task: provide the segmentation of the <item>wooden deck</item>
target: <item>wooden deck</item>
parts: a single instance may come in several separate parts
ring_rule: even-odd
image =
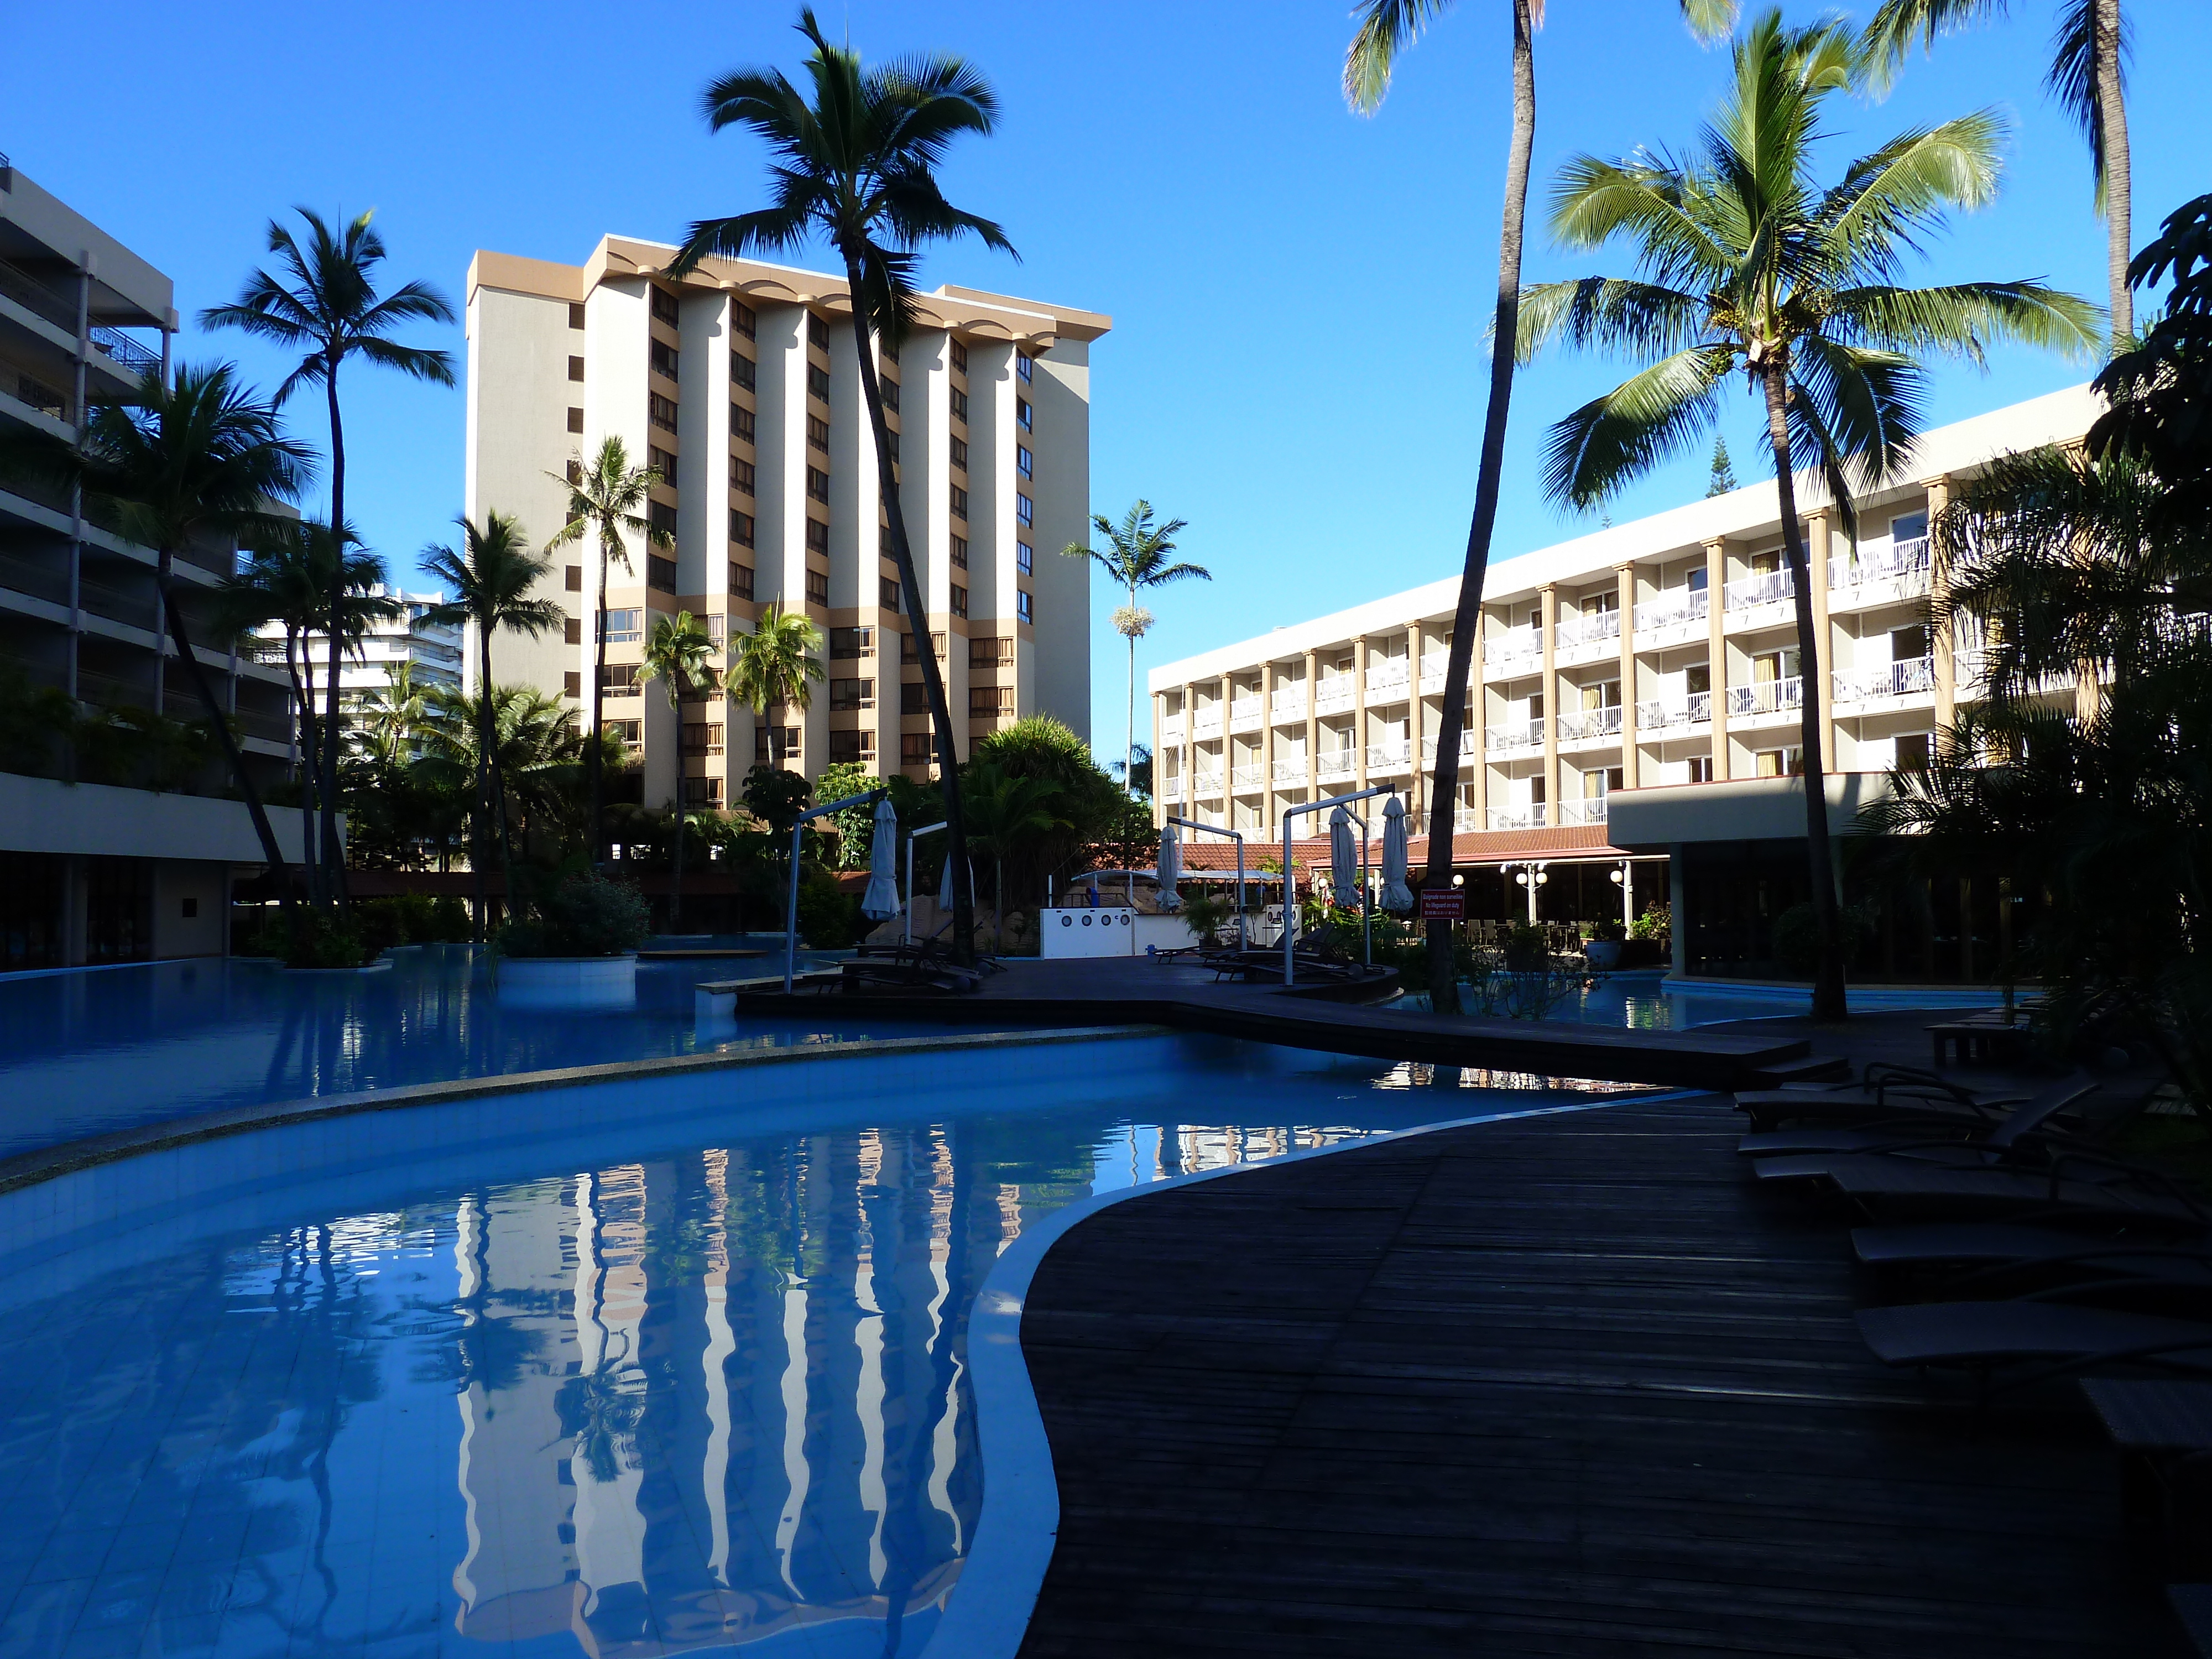
[[[1516,1020],[1452,1018],[1339,1002],[1279,987],[1217,982],[1209,971],[1149,957],[1013,962],[972,996],[867,996],[863,1005],[871,1017],[907,1017],[943,1024],[1048,1024],[1061,1027],[1144,1021],[1258,1042],[1382,1059],[1679,1087],[1729,1089],[1750,1086],[1801,1071],[1810,1046],[1802,1034],[1697,1031],[1678,1033]],[[774,990],[739,990],[738,1008],[747,1014],[818,1014],[823,1006],[819,994],[786,997]]]
[[[1732,1152],[1738,1117],[1709,1097],[1469,1127],[1206,1182],[1113,1206],[1074,1229],[1041,1264],[1024,1314],[1024,1346],[1053,1447],[1063,1514],[1057,1549],[1022,1651],[1026,1659],[1108,1654],[1311,1656],[1867,1656],[1869,1659],[2113,1656],[2159,1659],[2188,1650],[2120,1535],[2117,1466],[2070,1391],[1999,1408],[1979,1434],[1962,1405],[1870,1359],[1851,1322],[1855,1286],[1842,1223],[1754,1186]]]

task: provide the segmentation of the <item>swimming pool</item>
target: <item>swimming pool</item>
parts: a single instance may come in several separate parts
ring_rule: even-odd
[[[1740,1020],[1803,1016],[1810,1012],[1810,991],[1796,986],[1759,987],[1739,984],[1705,986],[1669,984],[1663,970],[1623,972],[1601,977],[1593,986],[1575,990],[1544,1016],[1548,1020],[1644,1030],[1674,1030]],[[1849,991],[1854,1010],[1919,1008],[1970,1008],[1997,1006],[2002,993],[1983,987],[1853,987]],[[1397,1006],[1426,1010],[1428,998],[1424,994],[1406,996]]]
[[[0,1530],[0,1652],[89,1659],[107,1656],[651,1656],[708,1650],[833,1659],[918,1654],[957,1585],[983,1500],[965,1346],[969,1306],[1000,1251],[1040,1218],[1088,1194],[1425,1122],[1586,1100],[1565,1091],[1175,1036],[819,1060],[477,1099],[302,1123],[126,1160],[0,1197],[0,1468],[11,1525]]]

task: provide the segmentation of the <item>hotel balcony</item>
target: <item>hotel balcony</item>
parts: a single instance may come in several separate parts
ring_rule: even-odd
[[[1708,594],[1705,589],[1673,588],[1636,605],[1634,615],[1639,649],[1669,643],[1704,631],[1709,614]]]
[[[1449,660],[1447,653],[1432,653],[1423,659],[1419,684],[1422,695],[1439,695],[1444,690],[1448,675]]]
[[[1318,781],[1325,784],[1352,777],[1356,773],[1356,750],[1348,746],[1338,750],[1322,751],[1318,759]]]
[[[1395,659],[1379,667],[1370,666],[1366,676],[1366,698],[1370,704],[1406,700],[1409,694],[1411,683],[1409,665],[1406,659]]]
[[[1918,597],[1928,592],[1931,563],[1928,539],[1923,536],[1886,544],[1863,544],[1855,554],[1832,557],[1828,563],[1832,608],[1888,602]]]
[[[1488,828],[1492,830],[1510,830],[1547,828],[1547,806],[1541,802],[1522,806],[1490,810]]]
[[[1618,611],[1602,611],[1559,621],[1556,629],[1555,659],[1564,663],[1595,660],[1617,653],[1621,619]]]
[[[1607,799],[1602,795],[1561,801],[1559,822],[1562,826],[1604,824],[1607,820]]]
[[[1542,653],[1541,629],[1533,624],[1505,629],[1490,636],[1485,644],[1483,659],[1486,668],[1517,665],[1524,666],[1532,661],[1540,663]]]
[[[1267,769],[1262,763],[1237,764],[1231,770],[1231,786],[1235,793],[1258,793],[1266,787]]]
[[[1832,696],[1838,705],[1893,699],[1934,691],[1936,685],[1933,656],[1923,656],[1862,669],[1836,672],[1832,677]]]
[[[1453,825],[1455,833],[1477,833],[1484,829],[1484,815],[1478,809],[1462,805],[1455,810]]]
[[[1257,694],[1237,697],[1230,705],[1230,730],[1235,732],[1257,732],[1262,722],[1265,700]]]
[[[1313,713],[1317,716],[1346,711],[1353,708],[1357,702],[1353,678],[1348,674],[1322,678],[1315,693]]]
[[[1216,703],[1200,709],[1194,714],[1191,733],[1195,740],[1203,740],[1219,738],[1224,731],[1221,705]]]
[[[1486,730],[1486,749],[1492,753],[1541,748],[1545,741],[1545,720],[1540,718],[1491,726]]]
[[[1727,711],[1731,720],[1789,714],[1797,711],[1802,703],[1802,678],[1795,676],[1727,688]]]
[[[1200,769],[1194,775],[1194,797],[1202,799],[1218,799],[1221,796],[1223,778],[1220,771]]]
[[[1785,604],[1796,598],[1793,574],[1785,568],[1730,580],[1725,586],[1725,610],[1729,612],[1750,611]]]
[[[1367,764],[1370,776],[1411,770],[1412,749],[1410,739],[1398,739],[1369,746],[1367,752]]]
[[[1639,737],[1646,733],[1663,731],[1670,727],[1710,725],[1711,719],[1711,692],[1689,692],[1682,701],[1644,700],[1637,704],[1637,725]]]
[[[1273,765],[1272,780],[1274,786],[1279,787],[1302,787],[1308,782],[1308,768],[1304,757],[1295,759],[1279,761]]]
[[[1307,700],[1304,686],[1301,684],[1293,689],[1279,690],[1271,696],[1272,719],[1277,723],[1304,720],[1307,714]]]
[[[1623,712],[1620,704],[1608,707],[1565,713],[1559,717],[1559,732],[1561,745],[1617,738],[1621,731]]]
[[[1163,717],[1160,725],[1160,741],[1163,746],[1179,746],[1184,742],[1186,732],[1186,718],[1182,713]]]

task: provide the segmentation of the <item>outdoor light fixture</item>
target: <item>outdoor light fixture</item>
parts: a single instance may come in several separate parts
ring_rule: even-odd
[[[1455,872],[1452,878],[1452,885],[1455,888],[1464,887],[1465,877],[1463,873]]]
[[[1609,878],[1612,883],[1617,885],[1621,884],[1624,880],[1623,872],[1617,868],[1609,872]]]

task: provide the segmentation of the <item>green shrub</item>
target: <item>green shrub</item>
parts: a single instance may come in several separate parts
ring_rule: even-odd
[[[568,875],[529,906],[527,912],[501,930],[498,946],[504,955],[519,957],[614,957],[637,949],[651,931],[647,902],[635,888],[585,869]]]
[[[802,876],[797,908],[798,932],[811,948],[827,950],[850,948],[858,942],[863,925],[860,896],[843,890],[833,878],[820,872]]]
[[[467,942],[471,932],[466,908],[458,898],[417,894],[401,894],[356,901],[350,908],[363,939],[378,951],[407,945]]]

